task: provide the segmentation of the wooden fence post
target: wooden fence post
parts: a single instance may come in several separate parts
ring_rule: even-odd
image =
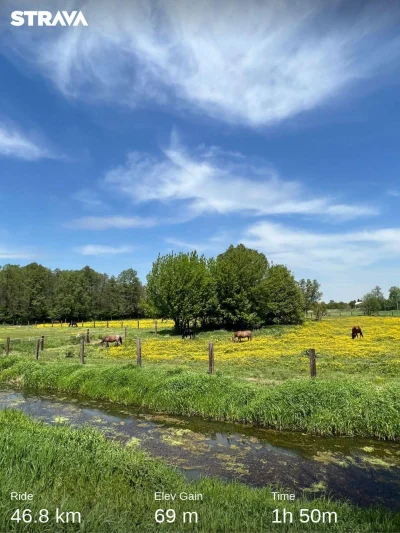
[[[123,327],[123,321],[121,321],[121,330]]]
[[[93,324],[93,328],[95,328],[96,327],[95,322],[94,320]]]
[[[127,336],[127,327],[125,327],[124,332],[124,339],[126,342]]]
[[[84,323],[82,320],[81,323],[82,329],[84,327]]]
[[[44,348],[44,342],[45,338],[44,335],[42,335],[40,341],[40,348],[42,352]]]
[[[85,341],[84,337],[81,337],[80,344],[80,363],[83,364],[84,364],[84,347]]]
[[[107,326],[105,327],[109,328],[109,322],[107,319]]]
[[[209,342],[209,373],[210,375],[214,374],[214,346],[213,342]]]
[[[40,343],[40,339],[38,339],[36,340],[35,353],[35,357],[37,361],[39,358]]]
[[[137,329],[140,329],[140,322],[138,319],[137,324]]]
[[[9,355],[10,349],[10,337],[7,337],[6,342],[5,352],[6,356]]]
[[[142,362],[141,345],[141,341],[140,337],[137,337],[136,347],[137,349],[137,365],[141,367],[142,366]]]
[[[90,337],[89,332],[90,334],[89,329],[87,329],[86,332],[86,343],[90,343]]]
[[[158,331],[157,326],[157,319],[155,322],[155,335],[157,336]]]
[[[309,349],[310,365],[310,374],[311,378],[312,378],[316,377],[317,373],[316,372],[316,356],[315,349]]]

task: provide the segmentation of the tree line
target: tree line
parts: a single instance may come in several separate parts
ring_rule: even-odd
[[[26,266],[6,265],[0,268],[0,321],[8,323],[24,323],[35,321],[41,322],[55,320],[69,320],[134,317],[140,316],[142,312],[141,306],[144,298],[144,289],[134,269],[125,270],[116,277],[99,273],[87,266],[80,270],[51,270],[37,263],[32,263]]]
[[[388,298],[385,298],[384,294],[382,290],[379,286],[377,286],[369,292],[363,296],[362,301],[362,308],[364,312],[368,315],[374,314],[379,311],[388,310],[400,310],[400,287],[393,286],[389,289]]]
[[[215,258],[208,258],[195,252],[159,255],[147,277],[147,285],[142,285],[135,270],[128,269],[115,276],[99,273],[87,266],[79,270],[51,270],[35,262],[23,267],[15,265],[6,265],[0,268],[0,320],[9,323],[25,323],[29,321],[80,320],[119,318],[134,318],[142,316],[173,319],[177,330],[190,326],[199,327],[254,328],[268,324],[298,324],[303,321],[305,312],[312,309],[318,314],[321,295],[319,283],[315,280],[297,280],[286,266],[270,264],[264,254],[240,244],[229,248]]]

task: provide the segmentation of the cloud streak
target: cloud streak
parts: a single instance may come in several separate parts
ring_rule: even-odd
[[[117,246],[99,245],[89,244],[83,246],[74,248],[74,251],[83,255],[88,256],[113,255],[118,254],[122,254],[132,252],[133,248],[129,246]]]
[[[367,205],[353,205],[337,203],[332,198],[315,196],[308,192],[299,182],[283,180],[275,169],[266,165],[256,165],[239,154],[224,154],[215,148],[209,149],[202,147],[189,154],[175,139],[159,158],[136,152],[130,153],[125,164],[112,169],[105,177],[105,184],[129,196],[136,203],[156,201],[166,204],[178,202],[180,212],[190,213],[192,218],[206,213],[227,214],[236,212],[253,215],[301,215],[326,217],[334,219],[346,220],[364,216],[377,215],[377,209]]]
[[[149,228],[156,225],[156,220],[151,218],[142,217],[110,216],[91,216],[87,217],[83,217],[75,219],[72,221],[65,224],[66,227],[79,229],[96,230],[118,229],[141,228]]]
[[[83,11],[89,23],[89,28],[71,28],[66,32],[42,32],[34,37],[26,32],[8,33],[8,45],[33,62],[67,97],[95,101],[101,100],[136,107],[151,101],[161,106],[174,107],[189,113],[196,111],[227,122],[258,126],[274,124],[322,105],[353,84],[374,77],[380,69],[390,68],[399,58],[399,41],[391,31],[399,20],[399,8],[392,2],[362,2],[357,10],[352,10],[344,0],[329,3],[317,0],[265,2],[233,0],[229,2],[172,0],[141,2],[116,1],[111,11],[108,0],[83,0],[69,3]],[[54,1],[47,3],[54,9]]]
[[[0,156],[22,159],[29,161],[35,161],[44,158],[54,158],[54,155],[45,147],[41,146],[14,127],[0,122]]]
[[[368,267],[383,261],[389,261],[400,258],[400,228],[391,228],[331,234],[306,231],[265,221],[250,226],[242,237],[244,244],[258,249],[266,253],[267,257],[277,263],[283,263],[294,269],[299,268],[321,272],[346,270],[354,267],[358,269]]]

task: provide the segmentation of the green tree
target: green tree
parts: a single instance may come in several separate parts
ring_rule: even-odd
[[[23,268],[17,265],[10,265],[8,264],[0,269],[0,311],[1,319],[9,323],[27,321],[29,314],[29,309],[28,290],[24,273]]]
[[[394,286],[393,286],[389,289],[389,293],[388,302],[391,308],[399,310],[400,306],[400,287]]]
[[[319,301],[322,296],[322,292],[320,290],[320,284],[315,280],[306,279],[301,279],[298,283],[301,290],[302,290],[304,299],[305,311],[306,312],[312,309],[313,306]]]
[[[382,289],[378,286],[376,286],[371,292],[372,296],[373,296],[378,300],[379,304],[379,310],[381,310],[385,309],[386,300],[385,299]]]
[[[199,257],[196,251],[190,253],[168,254],[164,256],[159,256],[147,277],[147,283],[146,292],[149,306],[157,311],[157,314],[161,317],[173,319],[177,330],[187,326],[192,321],[199,319],[206,314],[211,313],[216,304],[212,279],[207,261],[204,256]]]
[[[323,317],[327,315],[327,305],[323,302],[317,302],[313,304],[312,308],[315,318],[316,321],[322,320]]]
[[[267,276],[260,284],[258,292],[258,307],[257,311],[263,322],[270,324],[298,324],[302,323],[304,315],[304,300],[302,292],[291,273],[286,266],[280,265],[274,265],[269,268]]]
[[[26,304],[27,306],[28,320],[35,320],[42,321],[47,320],[49,308],[51,304],[53,279],[51,270],[36,263],[32,263],[22,268],[22,272],[24,279]]]
[[[141,306],[144,295],[143,287],[137,275],[136,271],[131,268],[121,272],[117,278],[117,283],[119,287],[121,302],[121,317],[138,317],[141,311]]]
[[[262,319],[257,311],[260,307],[258,303],[260,295],[261,284],[268,277],[268,261],[264,254],[252,249],[246,248],[242,243],[237,246],[230,246],[224,253],[219,255],[213,263],[211,269],[216,286],[216,292],[219,308],[219,315],[223,323],[229,327],[244,327],[259,323]]]
[[[363,300],[363,304],[362,306],[364,311],[366,315],[371,315],[374,313],[378,312],[381,308],[381,302],[375,291],[372,291],[363,296],[362,302]]]

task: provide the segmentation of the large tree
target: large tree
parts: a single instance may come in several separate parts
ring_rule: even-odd
[[[131,268],[121,272],[117,278],[117,283],[119,287],[119,292],[121,300],[121,317],[138,317],[141,311],[141,306],[144,295],[143,287],[137,275],[136,271]]]
[[[304,299],[304,308],[305,312],[306,312],[313,308],[316,303],[320,300],[322,296],[322,292],[320,290],[320,284],[315,280],[306,279],[301,279],[298,283],[301,290],[302,290]]]
[[[219,314],[224,324],[229,327],[248,327],[263,320],[258,311],[259,307],[258,303],[260,295],[261,284],[268,276],[268,261],[264,254],[240,244],[236,246],[230,246],[223,254],[219,254],[212,266],[212,273],[216,286],[216,292],[219,308]]]
[[[377,286],[371,291],[371,295],[376,298],[379,303],[379,310],[381,310],[385,309],[386,300],[385,299],[382,289],[378,286]]]
[[[198,256],[197,251],[189,253],[169,254],[159,257],[153,264],[152,271],[148,274],[146,292],[150,307],[156,310],[157,314],[162,317],[174,319],[176,330],[187,326],[190,322],[201,318],[206,312],[211,312],[212,306],[216,303],[214,294],[213,283],[207,261],[204,256]]]
[[[392,286],[389,290],[389,294],[388,301],[389,305],[394,309],[395,309],[399,310],[400,306],[400,287],[394,286]]]
[[[304,300],[302,291],[296,282],[291,272],[284,265],[274,265],[269,268],[267,278],[260,283],[258,294],[258,307],[257,311],[264,323],[271,324],[299,324],[303,321],[304,313]]]
[[[366,294],[365,294],[362,300],[363,304],[362,305],[364,312],[367,315],[371,315],[374,313],[378,312],[381,308],[381,302],[379,297],[377,296],[376,291],[372,291]]]

